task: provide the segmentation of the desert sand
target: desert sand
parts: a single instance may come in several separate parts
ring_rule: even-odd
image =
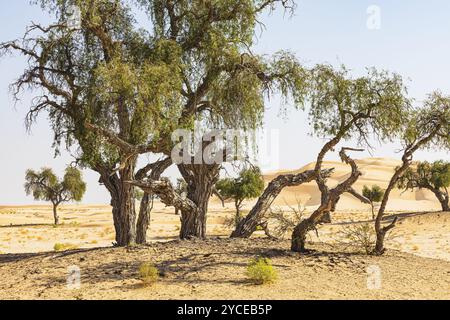
[[[149,245],[129,248],[113,248],[114,232],[110,207],[105,205],[67,205],[60,208],[62,225],[52,226],[51,206],[45,205],[0,207],[0,299],[240,299],[352,299],[450,299],[450,213],[439,212],[439,204],[430,193],[421,190],[403,193],[396,189],[388,207],[390,217],[396,215],[401,218],[387,245],[388,253],[381,257],[373,257],[343,246],[340,232],[348,226],[371,222],[370,207],[349,195],[343,197],[332,217],[333,223],[320,226],[317,235],[311,232],[309,246],[317,251],[305,255],[289,252],[289,239],[268,240],[260,230],[249,240],[228,240],[231,229],[224,223],[235,213],[231,202],[222,207],[217,199],[211,199],[208,217],[208,238],[206,242],[177,240],[181,220],[172,209],[157,201],[152,212],[148,239]],[[385,188],[393,168],[399,163],[395,160],[371,158],[358,161],[363,174],[355,187],[359,192],[364,185],[377,184]],[[319,194],[312,182],[299,187],[288,188],[281,193],[273,207],[287,211],[300,201],[308,215],[318,204]],[[265,286],[256,286],[246,282],[245,269],[250,259],[260,255],[269,256],[279,274],[277,283]],[[140,264],[147,261],[155,263],[161,274],[161,279],[154,287],[142,288],[137,272]],[[73,265],[80,266],[82,284],[80,289],[70,291],[66,286],[67,268]],[[382,284],[379,290],[369,290],[367,286],[367,267],[379,266],[382,276]],[[348,176],[349,167],[337,162],[326,162],[327,167],[334,167],[335,171],[329,181],[331,186]],[[68,245],[72,250],[61,252],[53,251],[56,243]],[[256,200],[247,202],[245,207],[248,211]],[[265,175],[267,182],[278,173]],[[297,171],[312,168],[312,163]]]

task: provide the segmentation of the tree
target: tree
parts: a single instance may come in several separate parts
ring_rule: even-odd
[[[292,236],[291,250],[301,252],[305,251],[306,236],[309,231],[314,230],[326,215],[334,211],[341,195],[347,192],[352,193],[352,186],[357,180],[361,174],[354,160],[347,155],[346,151],[361,151],[361,149],[341,148],[339,154],[342,161],[351,167],[351,173],[345,180],[331,188],[327,184],[326,178],[322,174],[322,167],[325,156],[331,151],[343,140],[354,138],[361,145],[370,147],[369,140],[372,135],[382,141],[390,139],[400,132],[400,128],[405,112],[409,107],[409,102],[404,94],[406,90],[399,75],[370,69],[365,77],[352,78],[346,69],[336,70],[329,66],[319,65],[313,69],[309,114],[314,133],[320,137],[329,139],[324,145],[317,156],[315,167],[315,181],[321,193],[321,202],[318,208],[307,218],[301,221],[294,229]]]
[[[399,178],[397,185],[398,188],[406,190],[421,189],[428,189],[434,194],[440,203],[443,211],[450,211],[448,186],[450,186],[450,163],[442,160],[439,160],[432,163],[426,162],[419,162],[415,168],[408,168],[405,172],[402,177]]]
[[[233,1],[163,1],[150,8],[158,35],[179,45],[183,62],[182,75],[183,83],[181,92],[183,108],[178,123],[179,128],[193,129],[194,120],[212,129],[232,128],[247,131],[257,128],[262,122],[265,96],[279,93],[286,99],[292,99],[296,105],[302,105],[306,79],[306,73],[294,56],[286,52],[280,52],[268,58],[265,56],[252,54],[255,28],[260,14],[267,9],[273,10],[278,3],[291,10],[292,1],[278,0],[260,1]],[[186,203],[179,202],[180,198],[164,195],[159,197],[168,201],[175,199],[181,213],[181,221],[180,238],[206,238],[206,219],[209,199],[214,192],[214,187],[219,177],[221,163],[206,163],[203,157],[209,144],[202,141],[199,149],[194,151],[190,161],[177,163],[178,168],[187,185]],[[167,192],[171,184],[136,181],[132,184],[147,188],[159,188],[155,193]],[[222,154],[222,150],[217,150],[216,154]],[[194,159],[201,159],[200,164]],[[169,202],[165,205],[176,205]],[[172,195],[175,190],[169,190]]]
[[[383,226],[382,222],[391,191],[395,188],[401,178],[410,167],[412,163],[414,153],[420,149],[435,149],[440,148],[450,150],[450,97],[442,95],[440,92],[434,92],[427,98],[422,107],[414,110],[404,119],[402,127],[402,141],[403,147],[402,164],[396,168],[385,191],[375,222],[375,227],[377,238],[373,254],[377,255],[381,255],[385,252],[384,241],[386,234],[395,227],[399,217],[395,217],[388,225]]]
[[[141,244],[145,244],[147,236],[147,231],[149,227],[151,210],[153,209],[153,204],[154,196],[152,193],[144,192],[140,195],[140,199],[135,197],[140,200],[140,205],[136,228],[136,243]],[[172,163],[172,159],[168,157],[149,164],[144,167],[138,171],[135,175],[137,179],[142,179],[144,178],[149,179],[158,180],[162,174]],[[140,190],[135,190],[136,194]]]
[[[364,186],[362,192],[363,196],[370,201],[372,215],[372,219],[375,219],[374,204],[381,201],[384,194],[384,190],[383,190],[377,185],[373,185],[371,188],[365,185]]]
[[[242,218],[240,210],[242,207],[243,201],[247,199],[252,199],[257,197],[264,191],[264,181],[259,168],[251,168],[242,170],[237,178],[227,178],[219,180],[216,184],[217,192],[225,199],[233,199],[236,210],[235,223],[238,224]]]
[[[28,59],[28,66],[13,86],[17,98],[23,88],[34,88],[35,96],[27,117],[29,126],[44,111],[48,113],[54,133],[56,152],[63,143],[68,149],[76,148],[78,163],[98,172],[102,183],[110,193],[117,245],[123,246],[136,242],[136,216],[134,198],[134,184],[138,156],[146,153],[171,155],[172,146],[171,135],[175,128],[192,129],[194,120],[200,118],[218,125],[250,129],[256,127],[262,120],[264,94],[279,90],[285,97],[294,93],[294,99],[299,102],[304,81],[302,69],[292,55],[280,53],[269,59],[252,54],[253,36],[259,15],[265,10],[273,10],[278,3],[290,10],[292,2],[284,0],[179,1],[121,0],[41,0],[37,3],[54,15],[56,21],[48,27],[33,23],[20,39],[0,44],[1,53],[14,52],[22,54]],[[187,198],[191,202],[182,206],[182,219],[181,238],[204,237],[207,206],[212,187],[216,182],[220,165],[180,164],[179,169],[188,186]],[[75,3],[80,12],[80,28],[73,27],[66,21]],[[134,12],[145,12],[150,20],[141,27],[135,21]],[[149,184],[155,186],[170,186],[165,183]]]
[[[32,195],[36,201],[37,200],[49,201],[53,204],[54,225],[59,224],[59,217],[57,211],[59,205],[64,202],[77,201],[81,201],[86,190],[86,183],[83,181],[81,172],[77,169],[69,166],[65,171],[65,174],[62,181],[56,176],[50,168],[44,168],[40,171],[36,171],[29,169],[26,172],[25,180],[26,180],[24,187],[27,195]]]

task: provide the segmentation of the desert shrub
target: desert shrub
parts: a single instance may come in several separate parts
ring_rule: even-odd
[[[145,286],[150,286],[157,282],[159,278],[159,272],[157,268],[151,263],[147,262],[140,264],[139,271],[139,276]]]
[[[249,264],[247,268],[247,272],[246,273],[251,282],[255,284],[260,285],[275,282],[278,277],[276,270],[273,267],[269,258],[264,258],[260,257],[252,260]]]
[[[305,209],[300,200],[297,199],[297,203],[296,207],[287,204],[288,210],[286,211],[281,208],[270,209],[268,215],[266,215],[266,228],[259,226],[259,227],[272,237],[281,239],[292,232],[296,225],[302,221],[305,213]]]
[[[372,224],[364,222],[366,223],[359,223],[350,225],[344,227],[340,234],[344,242],[342,243],[347,247],[351,247],[359,251],[363,251],[367,254],[371,254],[376,241],[376,235],[375,230]]]
[[[68,243],[55,243],[53,248],[54,248],[55,251],[64,251],[68,250],[77,249],[78,247],[78,246]]]

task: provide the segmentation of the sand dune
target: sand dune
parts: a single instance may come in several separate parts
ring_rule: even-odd
[[[399,160],[386,158],[365,158],[367,159],[356,160],[362,175],[353,187],[360,193],[364,185],[370,186],[375,185],[386,188],[394,170],[401,162]],[[413,208],[420,211],[425,210],[439,210],[440,206],[433,194],[427,190],[402,191],[397,189],[393,191],[387,207],[388,210],[403,211],[411,210]],[[308,207],[318,206],[320,202],[320,193],[314,181],[300,186],[285,188],[276,200],[274,205],[296,204],[298,199],[304,205]],[[334,161],[324,161],[324,168],[334,168],[334,172],[328,180],[328,184],[331,188],[346,179],[350,173],[350,167],[342,162]],[[369,207],[350,195],[344,195],[338,204],[337,210],[365,210]],[[264,176],[267,183],[280,174],[294,173],[294,174],[313,169],[316,163],[310,163],[297,170],[291,171],[282,171],[269,173]]]

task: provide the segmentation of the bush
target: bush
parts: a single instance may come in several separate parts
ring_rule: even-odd
[[[139,276],[145,286],[149,286],[152,285],[158,281],[159,277],[159,272],[157,268],[151,263],[146,262],[146,263],[141,264],[139,268]]]
[[[358,224],[348,226],[344,228],[341,234],[346,242],[346,247],[353,247],[359,250],[363,251],[367,254],[371,254],[376,242],[376,235],[375,230],[372,224],[368,223],[356,223]]]
[[[69,250],[76,249],[79,248],[75,245],[67,243],[66,244],[62,243],[55,243],[54,247],[53,247],[55,251],[64,251]]]
[[[247,272],[246,273],[250,280],[255,284],[260,285],[274,282],[278,278],[276,270],[273,267],[269,258],[264,258],[260,257],[255,259],[250,262],[247,268]]]

